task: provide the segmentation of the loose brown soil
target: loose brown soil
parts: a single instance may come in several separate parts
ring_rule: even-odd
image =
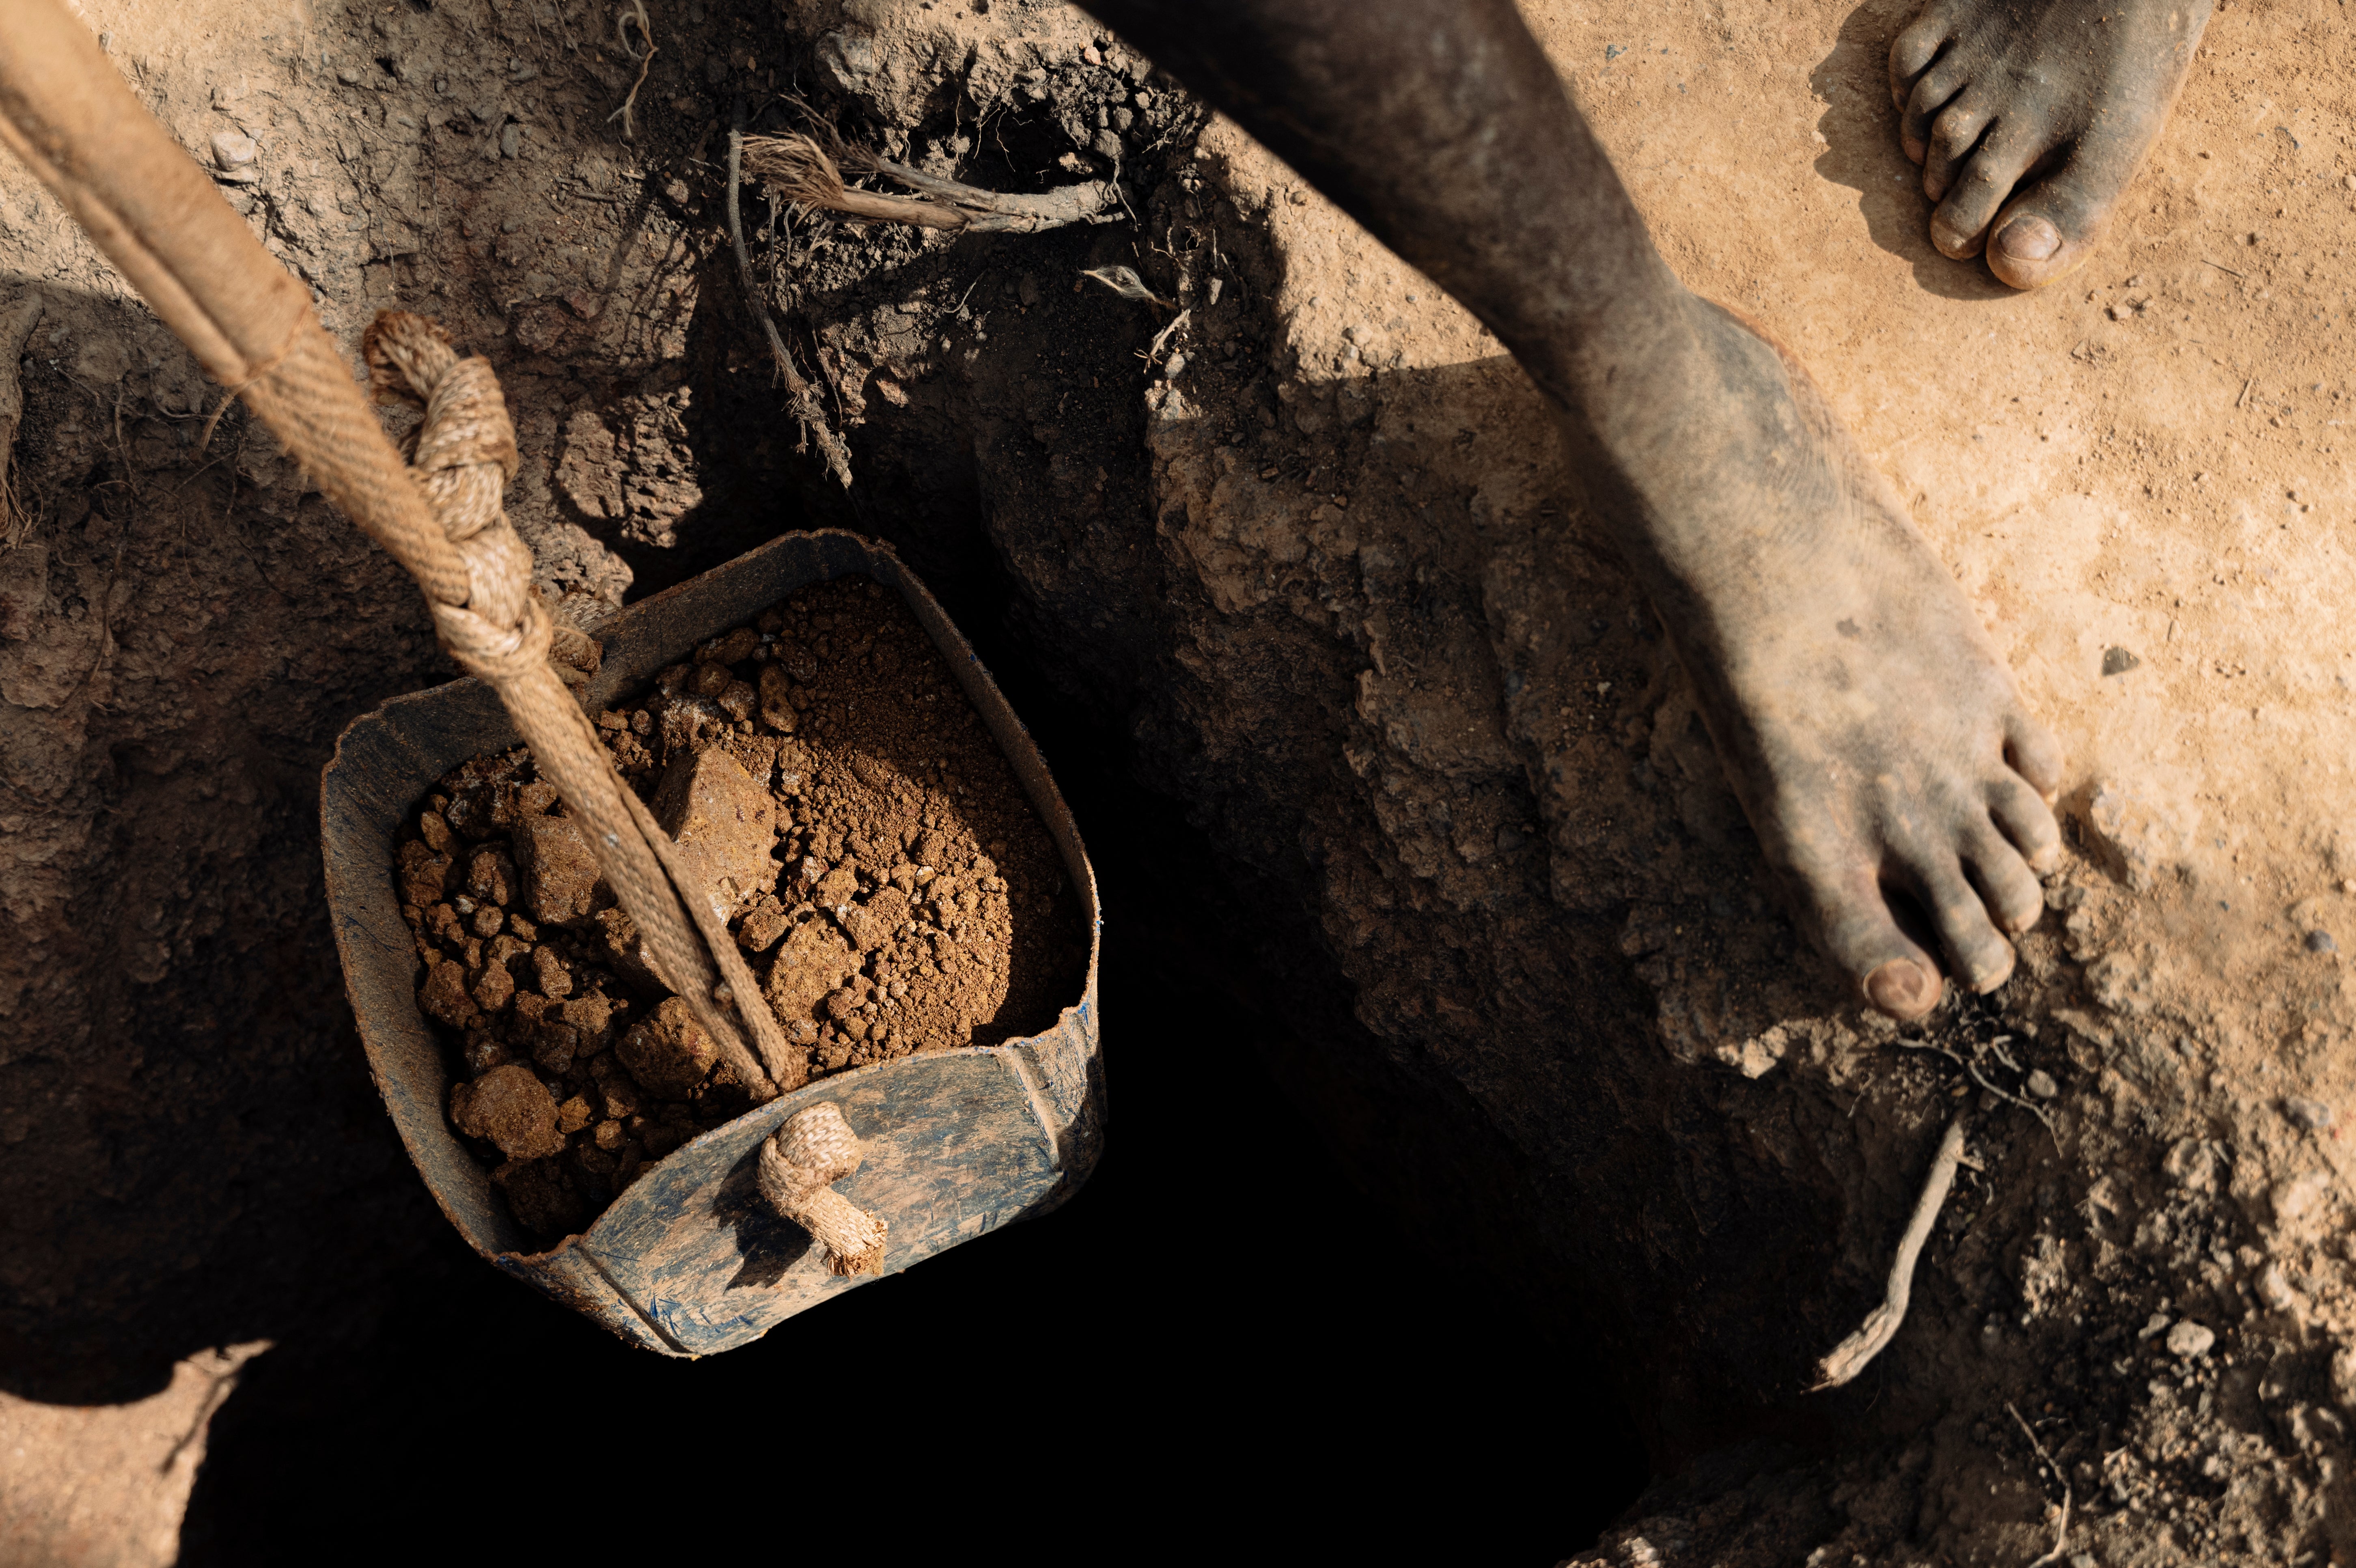
[[[594,716],[618,766],[669,832],[700,855],[777,1017],[818,1077],[927,1051],[997,1043],[1044,1029],[1080,988],[1087,947],[1077,891],[1005,760],[918,624],[883,585],[859,577],[811,586],[662,672],[643,701]],[[529,1229],[552,1237],[583,1228],[652,1162],[750,1108],[751,1098],[678,1001],[661,987],[567,808],[522,749],[472,759],[442,779],[398,848],[396,873],[422,961],[420,1006],[440,1026],[454,1061],[450,1116]]]

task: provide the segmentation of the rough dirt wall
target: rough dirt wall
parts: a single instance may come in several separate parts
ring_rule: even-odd
[[[2343,906],[2347,651],[2328,632],[2350,594],[2345,407],[2348,63],[2323,6],[2227,11],[2120,236],[2077,284],[2021,300],[1930,251],[1879,76],[1892,8],[1732,9],[1630,34],[1573,5],[1533,12],[1681,271],[1794,340],[1963,578],[2077,759],[2078,859],[2008,991],[1903,1040],[1860,1019],[1788,933],[1655,628],[1580,513],[1536,394],[1462,316],[1275,166],[1061,6],[849,0],[660,12],[635,146],[605,122],[634,77],[608,5],[479,3],[246,18],[91,4],[133,78],[194,151],[233,130],[259,145],[257,177],[224,181],[346,332],[393,299],[433,310],[499,363],[527,451],[514,507],[575,613],[691,570],[776,525],[777,493],[894,539],[937,581],[1005,592],[1029,647],[1220,850],[1208,906],[1257,938],[1304,1049],[1280,1067],[1379,1192],[1506,1265],[1616,1352],[1667,1465],[1752,1438],[1663,1486],[1611,1560],[1754,1563],[2034,1558],[2067,1483],[2080,1548],[2118,1563],[2321,1550],[2348,1456],[2333,1372],[2346,1311],[2343,1196],[2329,1108],[2347,1099],[2340,958],[2305,944]],[[17,297],[38,294],[17,458],[35,527],[0,562],[0,692],[8,789],[0,1081],[11,1360],[80,1393],[158,1386],[206,1324],[311,1314],[354,1281],[270,1263],[419,1200],[365,1125],[378,1116],[340,1020],[307,846],[315,765],[346,717],[443,673],[408,590],[231,415],[202,453],[194,372],[19,176],[0,185]],[[834,492],[779,419],[755,332],[716,256],[714,146],[733,101],[796,88],[884,149],[984,184],[1050,184],[1121,165],[1137,224],[949,242],[750,214],[788,341],[823,373],[859,478]],[[1925,1260],[1909,1329],[1854,1391],[1804,1399],[1807,1365],[1864,1315],[1940,1128],[1955,1104],[1974,1107],[1973,1160]],[[1188,316],[1117,299],[1076,274],[1128,263]],[[2006,1404],[2034,1420],[2061,1472],[2042,1477]],[[1966,1062],[2051,1119],[1973,1083]]]
[[[0,1218],[1,1345],[12,1391],[74,1400],[130,1398],[163,1387],[185,1352],[324,1317],[402,1264],[418,1203],[396,1151],[364,1132],[380,1114],[359,1062],[324,927],[316,848],[316,772],[337,728],[383,698],[448,675],[412,585],[320,500],[238,408],[208,429],[220,395],[27,176],[0,169],[0,246],[9,322],[30,325],[7,374],[23,401],[13,483],[23,509],[0,564]],[[124,2],[80,7],[129,79],[280,258],[311,282],[329,328],[348,336],[395,298],[434,312],[500,355],[527,461],[509,504],[552,593],[577,619],[619,603],[630,570],[554,498],[557,428],[570,407],[629,389],[687,357],[691,273],[711,240],[629,153],[598,133],[624,66],[589,61],[562,74],[531,18],[402,7],[207,6]],[[570,341],[589,380],[542,351]],[[578,123],[582,146],[558,165],[557,139]]]

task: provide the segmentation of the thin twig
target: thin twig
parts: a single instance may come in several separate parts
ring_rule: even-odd
[[[2008,1400],[2005,1408],[2027,1436],[2039,1458],[2063,1487],[2063,1496],[2053,1547],[2050,1552],[2029,1564],[2027,1568],[2048,1568],[2062,1560],[2070,1523],[2073,1490],[2060,1467],[2046,1450],[2035,1432]]]
[[[2044,1108],[2024,1097],[2008,1092],[1995,1085],[1981,1074],[1974,1063],[1964,1061],[1965,1070],[1981,1087],[1999,1099],[2028,1111],[2043,1124],[2058,1154],[2062,1153],[2058,1131]]]
[[[2215,269],[2239,278],[2244,277],[2244,274],[2233,269],[2203,259],[2203,263],[2211,266]]]
[[[1191,317],[1191,309],[1182,311],[1155,336],[1146,351],[1140,357],[1147,361],[1150,368],[1159,358],[1164,342],[1173,335],[1185,326]]]
[[[1964,1147],[1968,1113],[1958,1113],[1946,1129],[1893,1260],[1882,1302],[1869,1314],[1862,1327],[1823,1358],[1818,1366],[1819,1380],[1808,1392],[1835,1388],[1851,1381],[1890,1342],[1903,1321],[1910,1302],[1912,1273],[1940,1211],[1952,1188]]]

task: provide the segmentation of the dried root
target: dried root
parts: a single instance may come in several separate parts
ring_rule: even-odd
[[[1890,1267],[1884,1298],[1858,1330],[1821,1360],[1812,1392],[1840,1386],[1853,1380],[1893,1339],[1903,1321],[1910,1303],[1912,1278],[1918,1259],[1953,1184],[1964,1151],[1966,1115],[1959,1113],[1945,1131]]]
[[[829,424],[814,385],[801,376],[768,310],[764,295],[756,282],[742,228],[739,197],[744,155],[752,142],[733,129],[729,135],[725,217],[730,240],[749,307],[760,320],[770,352],[787,391],[788,408],[802,433],[802,452],[815,440],[831,475],[846,488],[851,484],[848,448]]]
[[[1155,294],[1130,267],[1117,264],[1081,272],[1079,276],[1100,283],[1120,297],[1138,303],[1149,304],[1165,310],[1176,309],[1173,303]],[[1156,338],[1154,351],[1159,349],[1161,339]]]
[[[626,56],[638,59],[640,69],[626,97],[619,108],[607,117],[608,123],[617,118],[622,122],[624,141],[635,141],[633,112],[637,96],[646,81],[652,59],[659,49],[652,38],[650,21],[646,10],[645,0],[633,0],[630,7],[620,12],[615,24],[617,40]],[[637,28],[645,48],[642,56],[632,49],[628,38],[628,29],[632,25]]]
[[[948,230],[1034,232],[1075,223],[1111,221],[1119,213],[1122,203],[1116,181],[1093,181],[1033,196],[994,192],[927,175],[841,143],[821,123],[819,136],[801,133],[746,137],[744,145],[745,173],[784,199],[806,207],[839,212],[858,220],[897,222]],[[855,175],[880,175],[921,194],[916,197],[852,188],[842,176],[846,166]]]
[[[2050,1475],[2062,1483],[2062,1499],[2060,1506],[2054,1544],[2050,1551],[2028,1564],[2026,1568],[2050,1568],[2062,1562],[2066,1549],[2073,1497],[2072,1489],[2060,1467],[2047,1450],[2034,1430],[2011,1402],[2007,1402],[2005,1408],[2026,1435],[2036,1456]]]

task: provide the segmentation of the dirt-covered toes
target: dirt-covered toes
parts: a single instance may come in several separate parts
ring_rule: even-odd
[[[2059,832],[2044,796],[1992,754],[1922,758],[1922,793],[1910,802],[1877,791],[1838,805],[1810,837],[1838,843],[1847,869],[1837,869],[1823,854],[1789,856],[1783,869],[1821,948],[1857,981],[1868,1004],[1902,1021],[1923,1016],[1941,1000],[1946,976],[1976,993],[1992,991],[2010,976],[2016,959],[2010,938],[2033,927],[2044,911],[2044,895],[2038,871],[2058,854]],[[1984,794],[1974,795],[1966,781],[1981,769],[1989,776]],[[1863,819],[1842,823],[1839,805],[1868,809]]]
[[[1942,252],[1960,260],[1984,252],[1997,276],[2019,289],[2039,286],[2074,270],[2099,242],[2121,194],[2166,121],[2209,15],[2209,0],[1933,0],[1892,44],[1890,64],[1892,94],[1901,112],[1901,142],[1908,156],[1922,165],[1924,191],[1935,204],[1929,232]]]
[[[1691,427],[1684,470],[1644,478],[1660,523],[1648,539],[1654,598],[1691,675],[1733,786],[1804,931],[1872,1007],[1901,1020],[1922,1017],[1940,1002],[1947,977],[1982,993],[2004,983],[2016,962],[2010,937],[2035,923],[2044,906],[2038,871],[2052,863],[2061,839],[2050,805],[2063,776],[2061,749],[2027,712],[2002,658],[1945,566],[1908,519],[1902,502],[1857,451],[1803,369],[1747,325],[1723,314],[1703,316],[1717,387],[1739,393]]]
[[[1871,869],[1861,864],[1847,877],[1830,877],[1786,867],[1785,876],[1803,920],[1829,960],[1854,978],[1869,1006],[1903,1022],[1928,1014],[1944,996],[1944,974],[1936,956],[1908,935],[1895,918],[1889,891]]]

